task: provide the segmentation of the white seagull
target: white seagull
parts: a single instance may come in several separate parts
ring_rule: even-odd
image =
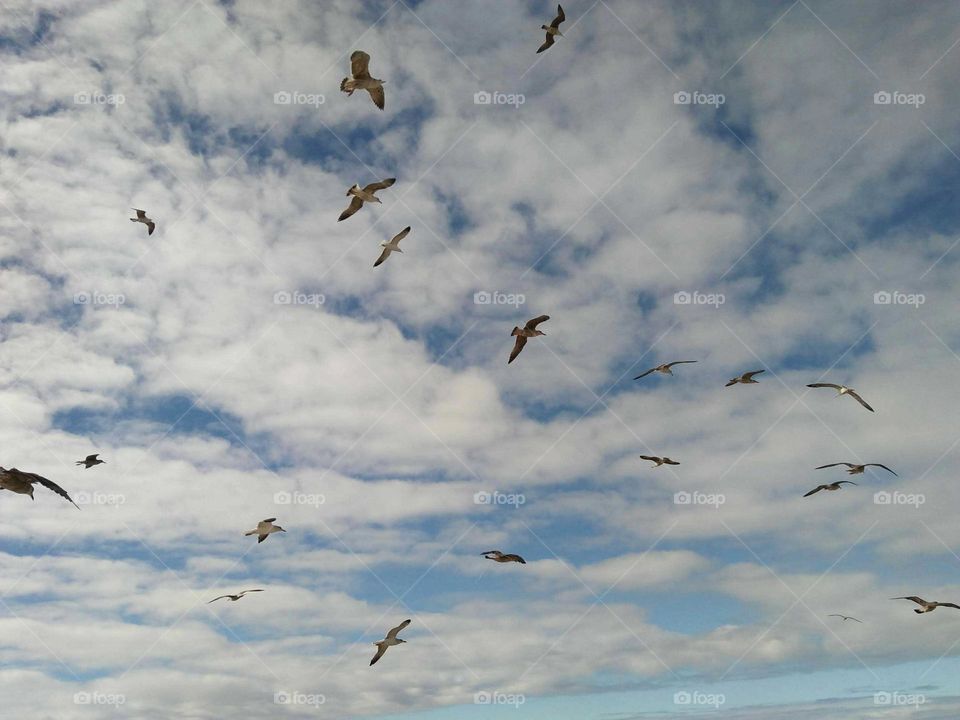
[[[245,596],[247,593],[258,592],[262,592],[262,589],[251,589],[249,590],[244,590],[237,594],[227,594],[219,596],[208,602],[207,604],[211,603],[224,598],[228,598],[230,601],[234,602]]]
[[[695,363],[698,361],[674,361],[674,362],[663,364],[654,368],[649,369],[640,375],[635,377],[634,380],[640,379],[652,373],[657,372],[668,375],[673,375],[671,367],[677,364],[682,364]]]
[[[397,637],[398,633],[410,624],[411,619],[407,619],[400,624],[389,631],[383,640],[374,643],[378,648],[377,652],[370,662],[370,666],[374,665],[385,653],[389,647],[407,642]]]
[[[863,624],[862,621],[854,617],[840,614],[831,614],[827,617],[839,617],[843,619],[843,621],[849,620],[853,620],[859,623]]]
[[[875,466],[880,467],[897,476],[899,476],[893,470],[882,464],[877,463],[854,464],[846,462],[839,462],[816,467],[815,469],[823,469],[838,466],[845,466],[848,468],[847,473],[851,475],[856,474],[863,474],[866,467]]]
[[[259,522],[256,528],[245,533],[245,536],[258,535],[258,544],[263,542],[270,534],[278,532],[287,532],[281,527],[274,524],[276,518],[269,518]]]
[[[408,235],[412,227],[408,226],[389,241],[380,245],[383,249],[382,253],[374,264],[375,268],[384,262],[388,258],[392,252],[403,252],[399,247],[399,242]]]
[[[373,78],[369,73],[369,67],[370,56],[364,51],[356,50],[351,55],[351,77],[347,77],[342,80],[340,89],[349,96],[356,90],[367,90],[374,103],[379,109],[384,110],[385,104],[385,96],[383,86],[384,80]]]
[[[851,484],[856,485],[858,484],[851,481],[838,481],[834,483],[820,485],[809,492],[805,493],[803,497],[808,497],[822,490],[825,491],[835,491],[840,490],[842,484]]]
[[[960,609],[960,605],[952,603],[932,602],[926,601],[916,596],[905,596],[891,599],[905,599],[916,603],[921,606],[921,609],[914,609],[914,612],[920,614],[931,612],[938,607],[949,607],[957,609]]]
[[[152,234],[156,226],[153,220],[146,216],[146,212],[140,209],[130,208],[135,210],[137,217],[135,218],[130,218],[131,221],[146,224],[148,231],[148,236]]]
[[[346,197],[352,197],[350,204],[341,214],[338,219],[338,222],[346,219],[353,215],[363,206],[364,202],[370,202],[381,203],[381,200],[374,195],[377,191],[392,186],[396,180],[395,178],[388,178],[381,181],[369,184],[362,188],[357,183],[347,190]]]
[[[498,550],[491,550],[480,554],[484,557],[499,563],[503,563],[516,562],[522,564],[526,564],[526,562],[520,555],[514,554],[505,554]]]
[[[806,386],[812,388],[828,387],[837,390],[837,397],[844,395],[848,395],[853,398],[869,411],[875,412],[873,408],[867,403],[851,388],[844,386],[831,383],[813,383]]]
[[[747,372],[740,376],[732,379],[724,386],[727,387],[737,384],[758,384],[759,381],[753,379],[755,375],[765,372],[765,370],[758,370],[756,371]]]

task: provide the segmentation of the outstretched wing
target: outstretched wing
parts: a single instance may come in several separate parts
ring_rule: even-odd
[[[386,652],[387,646],[384,644],[378,644],[378,648],[377,652],[370,662],[370,666],[374,665],[384,654]]]
[[[216,601],[220,599],[227,598],[231,597],[231,595],[222,595],[215,598],[213,599],[206,604],[209,604]]]
[[[840,386],[832,383],[813,383],[811,384],[807,384],[806,386],[811,388],[828,387],[838,390],[841,390]]]
[[[565,14],[561,6],[558,3],[557,15],[551,23],[551,27],[555,29],[559,28],[560,24],[565,21]]]
[[[88,455],[85,459],[85,462],[89,462],[97,460],[98,456],[98,452],[97,454]]]
[[[368,88],[368,92],[374,104],[381,110],[385,110],[385,93],[382,85],[374,88]]]
[[[524,347],[527,341],[526,337],[522,335],[517,335],[514,347],[509,357],[508,364],[512,363],[520,353]]]
[[[401,623],[397,626],[393,628],[387,633],[386,637],[389,639],[393,639],[397,637],[398,633],[406,627],[411,623],[411,619],[406,619]]]
[[[148,237],[150,234],[151,236],[154,231],[156,226],[155,222],[151,221],[147,223],[148,233]]]
[[[408,226],[401,231],[390,240],[391,244],[397,244],[408,235],[411,230],[411,226]]]
[[[815,469],[823,469],[841,465],[846,466],[851,468],[855,466],[851,463],[845,462],[837,462],[839,463],[834,463],[816,467]]]
[[[742,377],[747,380],[751,380],[754,376],[765,372],[765,370],[759,370],[757,371],[753,371],[745,373]]]
[[[385,248],[379,257],[374,264],[374,268],[378,266],[384,262],[392,252],[390,249]]]
[[[39,475],[32,473],[22,473],[25,475],[32,477],[37,482],[64,498],[76,507],[80,509],[64,489],[52,481]]]
[[[880,467],[895,475],[895,476],[899,476],[896,473],[886,466],[882,464],[876,463],[867,463],[864,467],[871,466],[875,466]]]
[[[360,197],[353,196],[349,205],[341,214],[338,219],[338,222],[348,218],[354,214],[363,206],[364,202]]]
[[[824,489],[827,486],[821,485],[803,495],[803,497],[808,497]]]
[[[525,560],[520,556],[516,554],[509,554],[503,557],[507,558],[506,559],[523,564],[526,564]]]
[[[146,215],[145,211],[140,209],[132,208],[133,209],[134,209],[137,215],[137,218],[141,220],[145,219]]]
[[[351,74],[356,79],[365,79],[370,77],[368,68],[370,57],[366,52],[357,50],[351,54]]]
[[[848,390],[847,394],[854,398],[856,400],[864,407],[871,412],[875,412],[873,408],[860,397],[856,392],[852,390]]]
[[[387,188],[391,186],[396,182],[396,178],[388,178],[378,182],[369,184],[363,188],[364,191],[370,193],[374,193],[379,190]]]
[[[656,371],[656,368],[653,368],[646,371],[640,375],[635,377],[634,380],[637,380],[647,376]]]
[[[698,361],[675,361],[667,364],[666,367],[669,368],[677,364],[684,364],[695,363]]]
[[[249,593],[256,592],[260,592],[264,590],[262,589],[248,589],[250,590],[245,590],[238,594],[241,597]]]
[[[654,462],[658,462],[660,461],[660,457],[640,455],[640,458],[646,460],[652,461]]]
[[[938,603],[938,606],[943,607],[949,607],[953,608],[960,609],[960,605],[959,605],[952,603]]]
[[[550,319],[549,315],[541,315],[541,316],[528,320],[525,325],[525,329],[530,330],[536,330],[537,325]]]
[[[891,598],[893,599],[904,599],[909,600],[921,605],[926,605],[926,601],[921,598],[917,596],[906,596],[902,597]]]
[[[547,33],[544,43],[541,45],[537,51],[538,54],[544,51],[553,45],[555,41],[554,36],[551,34]]]

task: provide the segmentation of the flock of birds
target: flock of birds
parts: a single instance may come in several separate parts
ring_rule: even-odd
[[[350,75],[342,80],[340,90],[350,97],[356,90],[366,90],[377,109],[385,110],[384,80],[372,77],[369,70],[370,55],[358,49],[350,56]],[[59,495],[80,509],[67,492],[56,483],[38,474],[0,467],[0,489],[27,495],[34,500],[34,485],[39,484]],[[346,195],[350,200],[348,207],[339,215],[338,222],[351,218],[366,204],[382,204],[377,192],[392,187],[397,178],[387,178],[361,187],[357,182],[347,190]],[[513,329],[510,335],[516,338],[507,363],[512,363],[526,346],[528,339],[546,335],[537,326],[551,318],[542,314]],[[370,662],[371,666],[378,662],[389,648],[405,642],[397,635],[412,622],[409,618],[388,631],[383,640],[375,642],[378,650]],[[536,53],[541,53],[551,47],[562,34],[559,28],[566,18],[563,8],[558,4],[556,16],[550,24],[540,26],[545,32],[545,40]],[[398,244],[412,231],[409,225],[387,242],[381,243],[383,249],[373,267],[380,266],[394,252],[403,253]],[[260,544],[272,534],[287,531],[275,523],[277,518],[268,518],[259,522],[256,528],[245,533],[246,536],[256,535]],[[853,389],[839,384],[818,382],[806,386],[812,388],[831,388],[837,391],[837,397],[848,395],[872,413],[874,409]],[[913,611],[919,614],[932,612],[938,607],[960,608],[957,604],[927,601],[917,596],[891,598],[909,600],[921,606]],[[846,465],[848,474],[863,474],[867,467],[879,467],[895,475],[894,471],[880,463],[857,464],[842,462],[819,466],[816,470]],[[651,368],[633,379],[639,380],[654,373],[673,376],[673,366],[698,362],[694,360],[678,360]],[[497,563],[527,563],[520,555],[492,550],[480,555]],[[130,221],[146,225],[148,236],[154,233],[157,224],[141,209],[133,208],[137,216]],[[756,376],[765,370],[753,370],[731,379],[725,387],[737,384],[757,384]],[[845,484],[857,485],[853,481],[843,480],[818,486],[803,495],[808,497],[822,491],[837,491]],[[235,602],[252,593],[264,592],[261,587],[215,597],[208,604],[224,599]],[[681,464],[668,457],[641,455],[642,459],[653,462],[655,467]],[[105,463],[97,453],[75,462],[86,469]],[[840,614],[832,614],[828,616],[861,622],[856,617]]]

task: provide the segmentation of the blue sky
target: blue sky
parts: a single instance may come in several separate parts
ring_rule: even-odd
[[[737,720],[955,718],[960,710],[960,613],[948,608],[917,616],[901,594],[960,603],[960,531],[955,522],[960,329],[955,310],[960,132],[955,113],[960,12],[952,2],[565,2],[564,38],[537,55],[553,2],[411,0],[256,3],[12,0],[0,19],[3,119],[0,197],[0,433],[6,466],[44,474],[71,492],[81,511],[41,487],[34,499],[0,492],[0,671],[6,707],[30,718],[296,717],[633,719],[707,716]],[[370,73],[385,80],[386,110],[338,90],[355,49],[370,53]],[[847,475],[819,464],[885,462],[899,474],[869,471],[838,492],[803,493]],[[389,177],[398,182],[342,223],[347,187]],[[551,317],[510,366],[511,328],[544,313]],[[406,643],[369,668],[374,642],[407,616]],[[820,380],[854,386],[877,411],[805,386]],[[381,243],[410,225],[403,251],[374,269]],[[260,544],[242,534],[269,516],[288,530]],[[492,548],[524,555],[526,565],[495,565],[479,555]],[[634,376],[663,362],[683,359],[674,376]],[[127,218],[141,207],[158,223],[153,236]],[[760,384],[724,387],[728,379],[761,367]],[[208,605],[211,597],[256,586],[266,592]],[[680,466],[651,468],[640,454],[675,457]],[[95,451],[108,463],[85,471],[73,462]],[[278,92],[313,99],[278,104]],[[477,103],[483,91],[504,102]]]

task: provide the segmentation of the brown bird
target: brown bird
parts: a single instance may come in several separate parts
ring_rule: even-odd
[[[654,462],[653,467],[658,467],[665,464],[668,465],[678,465],[681,463],[674,461],[668,457],[647,456],[641,455],[640,458],[646,460]]]
[[[547,315],[543,315],[527,321],[523,328],[515,327],[510,336],[516,336],[515,344],[508,360],[508,364],[513,362],[523,349],[529,337],[545,336],[545,333],[536,329],[537,325],[551,318]]]
[[[75,465],[84,465],[86,470],[93,466],[100,464],[105,464],[104,460],[98,458],[98,454],[93,454],[87,456],[84,460],[76,461]]]
[[[930,602],[924,600],[916,596],[908,596],[904,597],[892,598],[893,599],[906,599],[914,602],[920,605],[922,609],[914,609],[914,612],[920,614],[931,612],[938,607],[949,607],[957,609],[960,609],[960,605],[952,603]]]
[[[340,89],[349,96],[356,90],[367,90],[374,103],[379,109],[384,110],[385,104],[385,97],[383,85],[386,81],[371,77],[368,69],[370,57],[366,52],[358,50],[351,54],[351,77],[347,77],[342,80]]]
[[[868,404],[851,388],[844,386],[831,383],[813,383],[806,386],[812,388],[828,387],[837,390],[837,397],[844,395],[848,395],[853,398],[869,411],[875,412],[873,408]]]
[[[899,475],[883,464],[876,463],[854,464],[846,462],[839,462],[816,467],[815,469],[823,469],[838,466],[845,466],[848,468],[847,473],[851,475],[856,474],[863,474],[866,467],[873,466],[880,467],[897,476]]]
[[[144,210],[134,208],[130,208],[135,210],[137,217],[135,218],[130,218],[131,221],[146,224],[148,231],[148,236],[152,234],[155,228],[155,222],[148,218]]]
[[[381,203],[381,200],[374,195],[377,191],[392,186],[396,180],[395,178],[388,178],[381,181],[369,184],[361,189],[358,183],[347,190],[346,197],[352,197],[350,204],[341,214],[338,219],[338,222],[346,219],[353,215],[363,206],[364,202],[370,202]]]
[[[671,367],[677,364],[682,364],[695,363],[698,361],[675,361],[673,362],[664,364],[648,370],[640,375],[635,377],[634,380],[640,379],[655,372],[669,375],[673,375]]]
[[[34,500],[34,484],[38,483],[64,498],[76,507],[80,509],[64,489],[49,479],[33,473],[20,471],[16,468],[6,469],[0,467],[0,490],[7,490],[19,494],[27,494]]]
[[[520,555],[514,554],[505,554],[498,550],[492,550],[481,553],[481,556],[499,563],[503,563],[516,562],[522,564],[526,564],[525,560]]]
[[[378,648],[377,652],[370,662],[370,666],[374,665],[385,653],[389,647],[407,642],[397,637],[398,633],[410,624],[411,619],[407,619],[399,625],[391,629],[383,640],[374,643]]]
[[[220,599],[227,598],[231,601],[235,602],[236,601],[243,597],[248,593],[257,592],[262,592],[262,589],[252,589],[248,590],[244,590],[237,594],[228,594],[219,596],[208,602],[207,605]]]
[[[544,42],[537,51],[538,54],[546,50],[554,44],[556,36],[563,36],[559,29],[559,25],[565,21],[565,15],[562,8],[558,3],[557,11],[557,15],[549,26],[543,24],[540,28],[546,31],[546,38]]]
[[[858,484],[851,481],[838,481],[833,483],[820,485],[809,492],[805,493],[803,497],[808,497],[822,490],[829,491],[836,491],[840,489],[842,484],[851,484],[856,485]]]
[[[743,384],[759,384],[753,377],[758,374],[765,372],[765,370],[758,370],[745,373],[739,377],[731,379],[724,387],[728,387],[738,383]]]

